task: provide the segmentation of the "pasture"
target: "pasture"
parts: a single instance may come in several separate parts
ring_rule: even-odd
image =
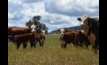
[[[36,48],[31,49],[29,43],[28,44],[26,49],[23,49],[22,44],[19,49],[20,50],[17,50],[15,45],[11,42],[8,42],[8,65],[99,65],[99,54],[94,54],[94,51],[93,53],[92,49],[90,45],[88,49],[84,47],[83,48],[79,47],[77,48],[72,45],[74,44],[67,45],[67,48],[66,49],[62,49],[60,43],[59,38],[59,34],[48,34],[46,35],[46,39],[44,45],[44,47],[43,48],[39,46],[39,45],[37,42]]]

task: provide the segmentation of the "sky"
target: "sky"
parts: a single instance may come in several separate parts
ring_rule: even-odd
[[[99,0],[8,0],[8,26],[17,26],[26,27],[25,24],[27,22],[33,18],[33,16],[40,15],[41,17],[41,18],[40,22],[44,24],[48,27],[48,32],[59,29],[60,28],[68,27],[79,26],[80,24],[80,22],[76,19],[79,17],[83,16],[85,14],[89,15],[91,17],[98,17],[99,19]]]

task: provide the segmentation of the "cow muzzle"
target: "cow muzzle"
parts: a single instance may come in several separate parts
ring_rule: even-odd
[[[84,25],[86,24],[82,23],[79,25],[83,28],[86,26]]]

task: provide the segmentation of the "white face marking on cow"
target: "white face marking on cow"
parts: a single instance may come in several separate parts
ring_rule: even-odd
[[[83,21],[82,23],[81,21],[80,25],[84,25]]]
[[[86,32],[84,30],[80,30],[82,32]]]
[[[42,30],[42,35],[45,35],[45,30]]]
[[[81,22],[80,26],[85,30],[88,30],[89,26],[88,25],[88,19],[91,18],[87,15],[83,15],[81,18]]]
[[[87,25],[88,24],[87,19],[88,21],[89,17],[88,15],[83,15],[81,19],[82,23],[82,24]]]
[[[31,32],[35,32],[36,25],[35,27],[34,23],[32,26],[31,24]]]
[[[61,35],[64,34],[65,30],[66,29],[60,29]]]

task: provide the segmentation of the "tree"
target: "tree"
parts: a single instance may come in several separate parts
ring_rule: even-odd
[[[48,28],[45,24],[41,23],[40,24],[41,16],[37,15],[38,16],[34,16],[32,19],[32,22],[30,19],[27,23],[26,21],[26,26],[30,27],[33,23],[37,26],[39,26],[37,27],[41,30],[43,30],[47,31],[48,29]]]
[[[34,16],[32,19],[32,21],[33,21],[35,25],[39,25],[40,24],[39,20],[40,22],[41,16],[37,15],[38,16]]]
[[[33,21],[32,23],[30,19],[27,23],[26,21],[26,26],[30,28],[30,27],[33,23]]]
[[[42,24],[42,30],[48,30],[48,27],[44,24]]]

